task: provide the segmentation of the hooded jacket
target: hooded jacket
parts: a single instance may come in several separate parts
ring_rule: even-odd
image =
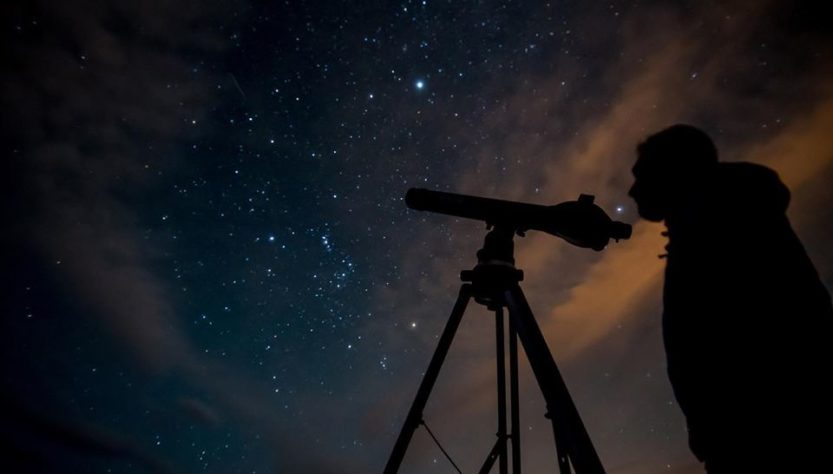
[[[687,419],[691,449],[702,461],[738,452],[772,449],[789,439],[801,450],[819,438],[809,430],[829,430],[831,394],[829,387],[833,311],[830,296],[785,215],[791,194],[772,169],[749,163],[720,163],[685,204],[666,217],[669,241],[664,291],[663,331],[669,377],[677,399]]]

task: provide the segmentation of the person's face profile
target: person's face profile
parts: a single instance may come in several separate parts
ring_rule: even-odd
[[[667,198],[665,190],[666,184],[665,178],[657,165],[656,157],[640,154],[632,170],[634,182],[628,193],[636,202],[639,214],[642,218],[654,222],[659,222],[665,219],[665,208],[667,204]]]

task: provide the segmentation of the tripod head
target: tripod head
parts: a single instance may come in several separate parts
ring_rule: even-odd
[[[561,238],[574,245],[599,251],[605,248],[611,239],[618,240],[631,238],[631,225],[614,221],[598,206],[594,202],[594,196],[582,194],[576,201],[568,201],[552,206],[547,206],[435,191],[417,188],[411,188],[406,194],[405,200],[408,207],[417,210],[422,210],[484,221],[488,226],[508,229],[522,237],[527,230],[539,230]]]

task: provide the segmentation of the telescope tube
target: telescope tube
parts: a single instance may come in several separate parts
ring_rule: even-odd
[[[631,225],[611,220],[603,210],[593,203],[593,196],[581,195],[578,200],[565,202],[552,206],[547,206],[414,188],[407,190],[405,198],[406,204],[409,208],[483,221],[490,225],[509,228],[520,235],[529,230],[539,230],[564,239],[576,246],[592,248],[597,251],[605,248],[611,238],[615,240],[628,239],[631,235]]]

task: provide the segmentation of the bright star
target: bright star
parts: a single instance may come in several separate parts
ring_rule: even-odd
[[[423,89],[425,85],[424,82],[425,81],[419,80],[415,83],[416,88],[419,90]]]

